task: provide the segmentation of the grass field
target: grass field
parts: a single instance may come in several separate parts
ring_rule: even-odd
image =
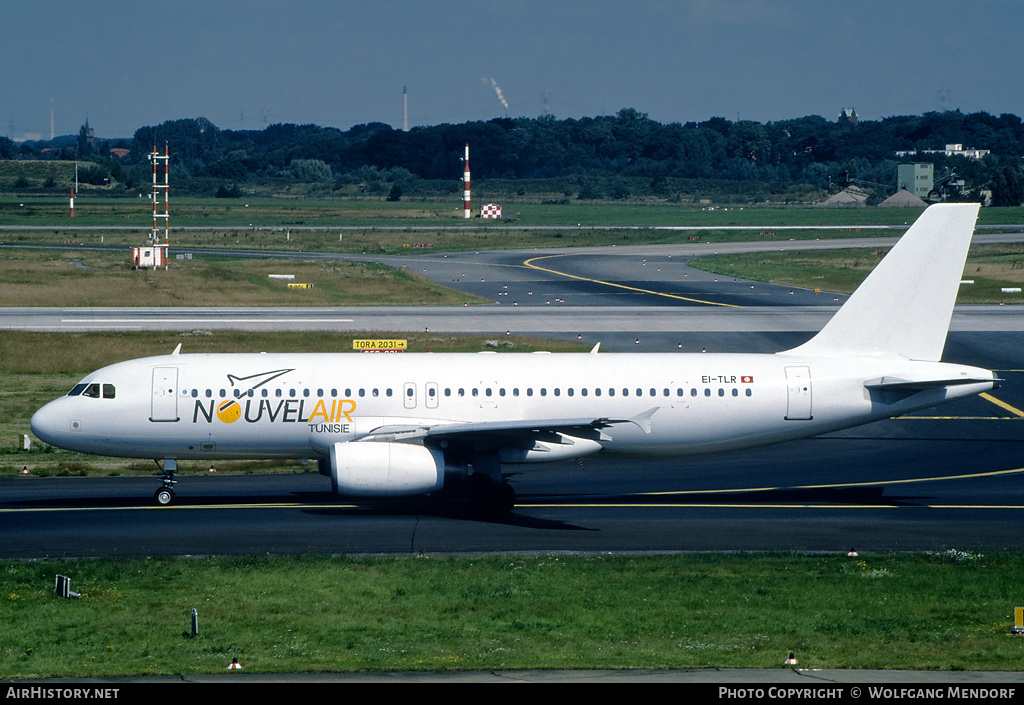
[[[456,305],[466,303],[486,303],[483,299],[435,284],[406,268],[396,269],[377,264],[339,261],[308,261],[209,257],[171,261],[168,270],[134,270],[125,253],[0,249],[0,306],[340,306],[391,305]],[[289,288],[286,281],[268,278],[268,274],[294,274],[294,282],[314,284],[312,289]]]
[[[852,292],[889,250],[885,248],[877,250],[855,249],[846,250],[777,252],[703,257],[690,260],[691,266],[722,275],[789,286],[848,294]],[[1023,294],[1003,293],[1001,288],[1024,287],[1024,244],[978,245],[971,247],[963,277],[974,283],[961,285],[956,303],[965,304],[1024,303]]]
[[[828,209],[794,206],[735,207],[710,209],[688,204],[574,201],[555,203],[504,204],[504,220],[489,223],[478,218],[463,220],[461,199],[450,201],[404,201],[392,203],[382,199],[276,198],[214,199],[171,197],[171,227],[287,228],[318,227],[430,227],[479,228],[489,231],[505,229],[507,225],[546,227],[590,226],[632,228],[646,228],[662,226],[743,226],[755,229],[774,226],[816,226],[841,224],[853,227],[875,225],[909,225],[920,213],[921,209]],[[152,226],[152,212],[147,190],[139,198],[79,197],[74,220],[69,217],[68,198],[63,194],[50,197],[0,195],[0,225],[33,227],[108,226],[133,227],[144,233]],[[979,225],[991,225],[1024,222],[1024,208],[983,208],[979,217]],[[487,202],[487,194],[478,194],[478,204]]]
[[[647,668],[782,668],[787,654],[794,651],[802,668],[964,670],[1018,670],[1024,656],[1024,639],[1010,635],[1024,557],[1018,553],[981,554],[952,550],[940,553],[850,557],[783,554],[713,554],[658,556],[532,556],[351,558],[323,556],[0,562],[0,620],[5,625],[0,651],[0,678],[219,673],[236,657],[248,673],[380,670],[416,671],[437,670]],[[67,600],[54,596],[54,575],[68,575],[81,599]],[[197,609],[199,638],[190,638],[190,610]]]

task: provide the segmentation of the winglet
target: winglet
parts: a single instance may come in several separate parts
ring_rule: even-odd
[[[597,354],[599,350],[600,345],[599,341],[590,352],[592,354]]]
[[[651,434],[651,418],[659,409],[659,407],[654,407],[628,420],[637,425],[647,434]]]
[[[806,344],[780,354],[815,356],[858,355],[867,356],[897,356],[913,360],[940,361],[979,208],[979,204],[935,204],[924,212],[862,283],[824,328]]]
[[[175,355],[179,355],[182,345],[182,343],[179,343],[171,354],[172,355],[177,356]]]

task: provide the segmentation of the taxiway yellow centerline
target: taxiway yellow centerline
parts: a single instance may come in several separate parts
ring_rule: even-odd
[[[992,396],[987,393],[980,393],[979,396],[987,401],[1008,411],[1018,417],[1024,418],[1024,412],[1009,404]]]
[[[537,256],[523,262],[524,266],[544,272],[610,287],[623,289],[636,292],[709,305],[725,307],[742,308],[742,306],[699,299],[639,288],[571,274],[539,266],[533,263],[539,260],[560,257],[570,256],[570,254]]]
[[[973,479],[985,477],[993,477],[1024,473],[1024,468],[1017,469],[967,474],[928,477],[897,480],[880,480],[852,483],[839,483],[812,485],[790,486],[772,486],[748,488],[696,490],[643,493],[643,496],[674,496],[696,494],[722,494],[750,492],[760,492],[784,490],[798,490],[864,487],[885,485],[906,484],[952,480]]]
[[[1024,412],[1017,408],[1003,401],[998,399],[987,393],[979,393],[979,397],[1009,412],[1014,415],[1013,417],[995,416],[914,416],[892,417],[896,420],[982,420],[1005,421],[1015,421],[1024,419]]]

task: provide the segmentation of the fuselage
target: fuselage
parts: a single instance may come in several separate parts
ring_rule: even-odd
[[[278,458],[325,458],[334,444],[360,440],[385,431],[492,422],[500,431],[501,423],[558,419],[619,419],[579,446],[579,454],[598,452],[644,455],[686,455],[747,447],[814,435],[920,409],[994,388],[993,380],[937,387],[893,395],[870,390],[865,383],[882,377],[909,380],[992,379],[992,372],[972,367],[891,357],[811,358],[781,354],[638,354],[634,353],[524,354],[175,354],[116,363],[88,375],[69,394],[42,407],[32,419],[32,430],[41,440],[65,448],[98,455],[159,459]],[[540,454],[521,461],[558,459]]]

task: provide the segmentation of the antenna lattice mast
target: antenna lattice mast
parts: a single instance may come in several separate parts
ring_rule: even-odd
[[[168,266],[169,228],[169,147],[165,144],[165,154],[160,155],[155,145],[149,157],[152,164],[152,193],[153,225],[150,235],[154,248],[162,248],[162,257],[157,259],[157,263],[162,261],[166,270]],[[161,161],[163,165],[162,181],[158,179],[158,166]],[[161,219],[163,220],[163,239],[161,240],[158,224]],[[163,212],[159,211],[162,193]]]

